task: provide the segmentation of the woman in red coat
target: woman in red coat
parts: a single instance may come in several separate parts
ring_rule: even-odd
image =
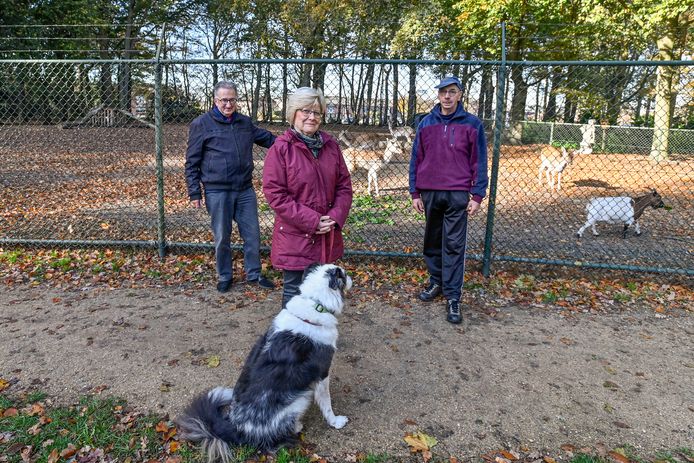
[[[304,269],[312,263],[331,263],[343,256],[343,240],[341,231],[346,221],[352,201],[352,188],[350,175],[337,142],[328,134],[319,130],[326,108],[325,98],[320,90],[302,86],[288,97],[287,112],[290,128],[276,140],[266,156],[263,174],[263,192],[270,206],[275,211],[275,218],[271,250],[271,261],[274,268],[282,269],[284,274],[283,307],[290,298],[298,294]]]

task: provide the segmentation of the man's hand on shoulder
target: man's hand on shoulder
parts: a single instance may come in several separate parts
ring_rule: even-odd
[[[202,204],[202,200],[200,199],[196,199],[194,200],[190,200],[190,206],[194,208],[201,208]]]

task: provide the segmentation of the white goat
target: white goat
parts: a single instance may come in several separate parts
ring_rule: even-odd
[[[596,222],[601,221],[612,223],[624,223],[622,238],[626,238],[627,230],[630,225],[634,223],[635,233],[638,237],[641,233],[640,227],[638,221],[641,216],[647,207],[650,206],[655,209],[665,207],[661,197],[656,190],[652,190],[647,194],[633,198],[624,196],[622,197],[599,197],[591,199],[586,207],[587,215],[587,222],[576,232],[579,239],[587,227],[591,227],[594,237],[599,235],[595,226]]]
[[[338,138],[348,146],[342,152],[348,169],[350,173],[359,168],[367,170],[367,191],[370,196],[373,182],[376,196],[380,195],[378,181],[378,171],[396,155],[403,152],[403,148],[396,138],[388,138],[386,142],[386,146],[384,151],[376,150],[364,145],[354,146],[352,142],[347,139],[344,130],[338,134]]]
[[[540,157],[541,163],[538,172],[538,184],[542,184],[542,173],[545,173],[547,182],[552,190],[554,190],[555,177],[557,180],[557,191],[561,190],[561,181],[562,173],[565,169],[573,160],[573,153],[569,152],[563,147],[559,148],[547,145],[540,149]]]

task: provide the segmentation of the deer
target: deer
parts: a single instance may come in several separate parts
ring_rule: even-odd
[[[561,190],[561,182],[562,172],[572,163],[574,155],[573,151],[568,151],[563,147],[559,148],[548,145],[544,145],[540,151],[540,157],[541,163],[538,172],[538,184],[542,184],[542,174],[544,171],[548,185],[553,192],[556,177],[557,182],[557,191]]]
[[[342,152],[348,169],[351,173],[357,169],[361,168],[367,170],[367,192],[370,196],[373,183],[376,196],[380,195],[378,180],[378,171],[384,166],[391,161],[393,157],[400,153],[405,149],[396,138],[387,138],[385,148],[382,152],[370,145],[363,144],[356,146],[347,137],[345,131],[341,131],[337,138],[347,146]]]

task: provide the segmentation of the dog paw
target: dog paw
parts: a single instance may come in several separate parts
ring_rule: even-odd
[[[330,426],[331,426],[337,429],[341,429],[342,428],[346,425],[349,420],[346,416],[336,416],[329,422]]]

